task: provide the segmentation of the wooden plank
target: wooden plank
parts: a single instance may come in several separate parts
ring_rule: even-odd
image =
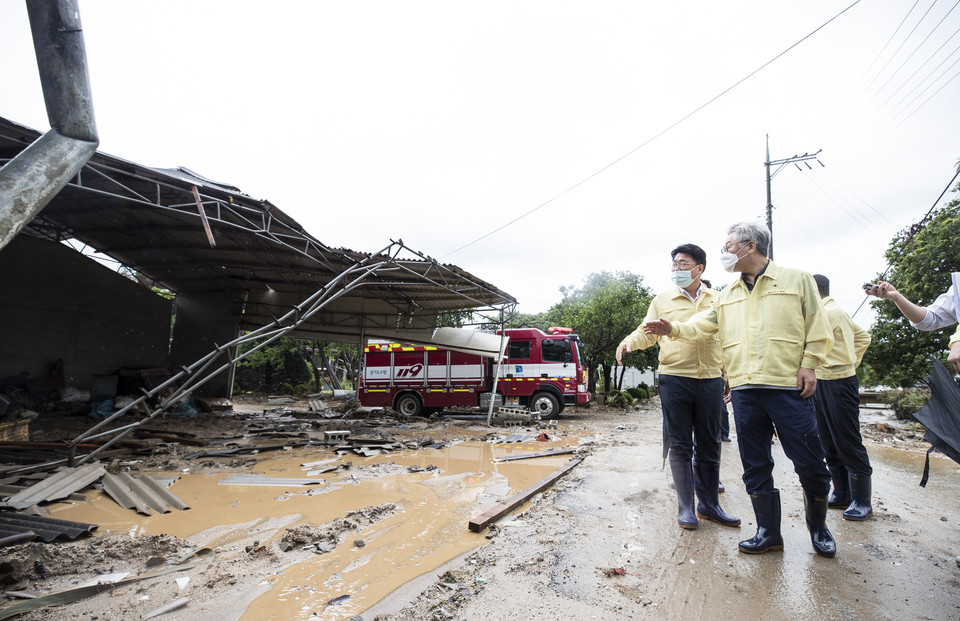
[[[563,449],[547,451],[529,454],[523,454],[500,457],[494,459],[495,462],[500,462],[536,458],[575,453],[578,449],[576,448],[566,448],[568,449]]]
[[[534,484],[504,501],[468,523],[469,531],[480,533],[492,523],[523,504],[536,494],[548,488],[557,480],[566,474],[584,460],[576,459]]]

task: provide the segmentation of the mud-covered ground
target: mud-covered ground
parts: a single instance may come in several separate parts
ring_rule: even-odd
[[[948,619],[960,617],[960,518],[955,510],[960,493],[960,467],[935,453],[927,488],[918,487],[927,445],[915,425],[893,420],[888,411],[868,409],[862,411],[863,431],[874,467],[874,518],[862,523],[846,522],[833,510],[827,522],[838,541],[837,559],[815,557],[804,522],[801,492],[791,466],[777,444],[775,477],[782,494],[785,550],[754,557],[737,553],[737,541],[753,535],[755,525],[749,499],[742,487],[736,441],[723,445],[722,479],[728,491],[720,497],[727,511],[743,518],[741,529],[702,522],[698,531],[683,531],[676,526],[676,500],[661,458],[660,413],[655,399],[630,412],[601,407],[567,409],[552,433],[579,438],[582,462],[557,483],[489,530],[487,543],[414,580],[365,610],[348,612],[334,600],[307,613],[303,618],[386,620],[684,619],[741,617],[771,619]],[[251,524],[243,537],[221,547],[207,545],[218,538],[215,529],[183,538],[161,535],[100,534],[61,544],[23,543],[1,550],[4,590],[39,594],[76,588],[105,574],[130,572],[125,581],[71,604],[21,614],[23,620],[138,619],[164,606],[183,602],[183,607],[156,617],[162,619],[238,619],[252,600],[268,591],[266,580],[296,562],[345,546],[362,546],[355,533],[400,511],[396,504],[375,502],[325,523],[305,525],[301,521],[276,519]],[[215,437],[244,434],[260,425],[292,438],[322,434],[322,428],[342,426],[338,420],[270,424],[270,418],[248,416],[276,406],[237,404],[243,414],[207,415],[188,421],[156,421],[155,426]],[[459,439],[480,440],[497,431],[474,421],[436,419],[397,426],[395,421],[370,415],[354,424],[368,436],[389,425],[392,437],[421,444]],[[244,471],[254,457],[185,460],[197,448],[164,441],[150,456],[116,460],[110,465],[152,471]],[[64,428],[37,428],[35,435],[50,439]],[[6,606],[26,601],[8,596]]]
[[[527,511],[502,521],[491,544],[466,557],[390,620],[451,619],[477,621],[570,619],[828,619],[846,620],[960,619],[960,519],[955,509],[960,490],[960,467],[938,454],[931,460],[931,478],[925,489],[918,486],[927,447],[915,424],[893,420],[888,411],[862,410],[863,432],[874,469],[874,518],[862,523],[845,521],[832,509],[827,523],[839,543],[835,560],[815,556],[804,521],[801,491],[795,473],[777,444],[774,448],[776,481],[782,495],[785,550],[752,557],[737,552],[737,542],[754,534],[755,523],[747,494],[743,489],[736,440],[723,446],[722,478],[727,491],[719,497],[727,511],[743,518],[742,528],[730,528],[703,521],[695,532],[676,527],[676,499],[660,460],[660,415],[655,408],[625,414],[584,410],[566,419],[569,425],[586,424],[596,429],[589,456],[574,472],[538,498]]]

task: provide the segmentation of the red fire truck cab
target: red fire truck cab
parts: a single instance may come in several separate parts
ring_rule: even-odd
[[[372,344],[365,347],[362,378],[358,393],[361,406],[390,407],[402,414],[410,416],[433,413],[452,406],[486,407],[494,386],[497,364],[493,357],[435,346]],[[550,328],[547,334],[538,329],[506,329],[507,344],[496,384],[496,404],[527,408],[545,419],[556,418],[566,405],[581,405],[590,401],[591,396],[587,389],[588,376],[581,351],[579,337],[568,328]]]

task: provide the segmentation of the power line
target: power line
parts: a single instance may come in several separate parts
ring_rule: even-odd
[[[886,86],[912,58],[916,54],[943,23],[946,19],[960,3],[960,0],[958,0],[933,28],[907,57],[901,64],[887,79],[877,91],[878,95]]]
[[[920,229],[915,229],[902,244],[895,257],[890,261],[878,280],[883,280],[895,261],[902,255],[915,235],[919,232]],[[960,165],[958,165],[956,172],[931,207],[920,221],[921,222],[927,219],[938,205],[946,193],[960,175]],[[855,317],[870,296],[867,295],[858,307],[851,317]]]
[[[501,226],[446,254],[440,258],[446,258],[458,252],[491,236],[525,218],[579,187],[622,161],[676,127],[719,99],[814,35],[858,4],[860,0],[855,1],[808,34],[744,77],[681,118],[642,143],[553,197]]]
[[[885,106],[898,92],[914,79],[927,64],[933,60],[936,56],[960,31],[960,28],[947,39],[932,53],[928,56],[926,60],[905,80],[881,103],[881,107]],[[927,79],[924,78],[917,87]],[[937,68],[934,68],[931,73],[935,72]],[[906,93],[905,98],[909,96],[909,93]],[[951,53],[947,58],[953,54]]]
[[[919,2],[919,0],[916,0],[903,18],[900,23],[874,58],[874,59],[861,76],[857,83],[851,91],[851,94],[856,91],[860,84],[869,73],[873,67],[893,40],[896,35],[906,22],[907,19]],[[861,96],[865,91],[861,91]],[[855,100],[854,105],[857,103]]]
[[[870,82],[865,88],[866,92],[880,76],[897,55],[936,4],[938,0],[934,0],[932,4],[928,8],[920,18],[920,20],[914,26],[891,56]],[[912,7],[910,11],[912,12]]]

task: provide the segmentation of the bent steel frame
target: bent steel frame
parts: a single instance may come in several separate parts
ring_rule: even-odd
[[[410,250],[401,242],[392,241],[390,245],[345,270],[332,281],[269,325],[243,335],[215,349],[189,366],[185,366],[168,380],[150,390],[144,389],[144,394],[70,442],[68,463],[72,466],[85,463],[145,423],[166,411],[212,378],[240,360],[290,332],[334,300],[355,290],[371,284],[370,277],[380,274],[406,274],[421,278],[428,277],[411,268],[408,261],[398,257],[402,249]],[[146,417],[132,423],[106,430],[113,421],[172,388],[172,392],[162,397]],[[77,444],[107,438],[96,450],[81,456],[76,455]],[[503,304],[477,310],[482,311],[498,309],[501,313],[501,323],[505,307],[513,310],[515,303],[505,300]],[[255,346],[241,354],[231,354],[239,345],[260,341]],[[461,293],[466,307],[470,305],[480,305],[480,301],[466,293]],[[430,270],[442,274],[441,267],[432,262]]]

